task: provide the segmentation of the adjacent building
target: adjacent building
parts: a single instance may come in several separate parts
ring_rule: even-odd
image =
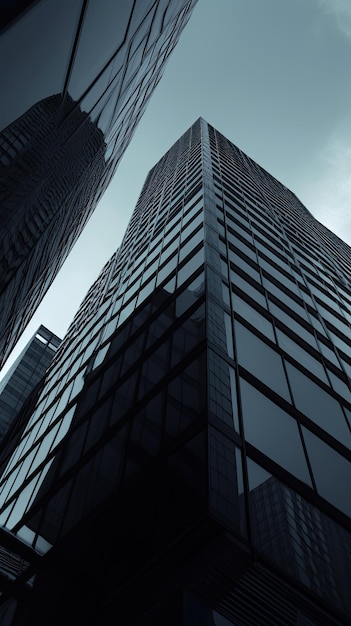
[[[162,75],[166,62],[191,14],[197,0],[125,0],[121,3],[108,0],[44,0],[27,2],[7,3],[0,10],[0,57],[4,60],[0,72],[2,93],[0,123],[0,217],[2,228],[0,252],[0,368],[6,360],[80,234],[108,185],[156,86]]]
[[[26,400],[30,394],[41,380],[54,356],[61,341],[59,337],[43,326],[40,326],[1,381],[0,382],[0,441],[2,441],[10,426]]]
[[[345,626],[351,620],[350,455],[351,393],[350,320],[350,248],[311,215],[295,195],[200,117],[150,171],[121,244],[87,294],[38,391],[0,451],[0,541],[18,567],[1,580],[0,615],[8,625],[60,623],[67,618],[88,624],[121,622],[133,626],[253,626]]]

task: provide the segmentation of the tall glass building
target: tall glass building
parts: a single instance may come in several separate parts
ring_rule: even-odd
[[[198,0],[39,0],[23,0],[19,2],[5,2],[0,9],[1,106],[0,121],[0,215],[1,225],[0,266],[0,368],[7,358],[79,236],[109,183],[154,90],[162,75],[166,63]]]
[[[60,338],[48,329],[41,325],[34,334],[0,382],[0,441],[3,439],[8,430],[27,398],[39,382],[45,373],[61,342]]]
[[[350,450],[351,393],[350,322],[350,248],[309,213],[296,196],[200,117],[149,173],[121,245],[87,294],[39,389],[0,452],[0,544],[23,565],[3,581],[0,614],[8,625],[60,623],[69,616],[90,625],[121,622],[133,626],[339,626],[351,623]]]

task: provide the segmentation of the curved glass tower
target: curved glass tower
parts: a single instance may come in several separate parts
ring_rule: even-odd
[[[0,255],[0,368],[5,361],[58,272],[109,183],[155,88],[162,75],[166,62],[193,10],[197,0],[40,0],[5,4],[0,10],[0,77],[2,90],[0,124],[0,216],[2,231]]]

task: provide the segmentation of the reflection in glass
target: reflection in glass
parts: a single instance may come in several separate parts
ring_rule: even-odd
[[[69,60],[82,5],[82,0],[49,0],[43,2],[36,2],[30,10],[24,13],[6,30],[1,33],[0,42],[0,56],[3,60],[7,59],[7,63],[3,62],[1,76],[1,87],[3,95],[11,94],[10,98],[2,97],[0,131],[25,113],[31,107],[48,96],[62,92]],[[12,72],[9,67],[16,68]]]
[[[309,473],[297,424],[294,419],[255,388],[241,378],[240,383],[245,439],[274,461],[306,483],[311,484]]]
[[[351,473],[351,465],[349,461],[338,453],[332,448],[306,428],[302,426],[303,435],[317,488],[320,495],[347,515],[351,516],[351,502],[350,495]]]
[[[203,272],[193,281],[177,296],[176,301],[176,316],[179,317],[204,293],[204,276]]]
[[[349,592],[351,581],[350,559],[351,555],[351,543],[349,533],[310,503],[250,459],[248,459],[249,495],[251,527],[256,548],[279,567],[315,593],[323,600],[327,599],[334,607],[349,614],[351,609],[351,600]]]
[[[122,43],[125,37],[132,4],[132,0],[126,0],[122,3],[117,3],[113,0],[89,0],[88,7],[85,13],[76,56],[69,84],[69,91],[77,101],[85,90],[90,86],[105,64]]]

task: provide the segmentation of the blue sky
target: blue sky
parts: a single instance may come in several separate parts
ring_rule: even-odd
[[[197,4],[120,165],[114,178],[82,235],[1,373],[2,376],[38,327],[43,324],[62,337],[86,292],[104,264],[120,243],[148,171],[200,115],[295,193],[316,218],[351,245],[351,89],[350,70],[351,48],[351,0],[199,0]]]

